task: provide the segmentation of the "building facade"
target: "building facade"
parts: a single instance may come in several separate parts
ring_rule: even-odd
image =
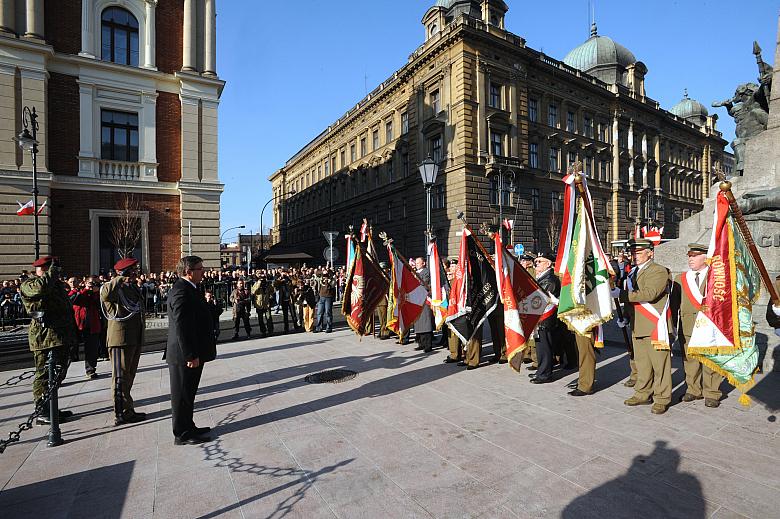
[[[224,83],[216,73],[216,0],[0,0],[0,277],[12,275],[29,266],[33,258],[33,217],[17,217],[14,209],[31,198],[32,180],[31,155],[20,150],[12,140],[22,129],[24,107],[35,108],[38,115],[38,156],[39,203],[48,202],[40,217],[41,254],[58,255],[69,273],[89,274],[110,268],[119,255],[123,218],[135,227],[129,248],[147,271],[172,270],[181,255],[189,252],[202,256],[209,267],[220,265],[219,240],[220,197],[223,187],[217,175],[217,110]]]
[[[408,256],[424,253],[425,193],[416,165],[429,156],[441,166],[432,193],[432,226],[443,254],[457,254],[461,210],[472,225],[504,218],[516,220],[511,240],[531,250],[555,248],[562,215],[562,177],[571,163],[581,162],[589,181],[600,232],[605,241],[625,239],[637,223],[665,225],[667,236],[676,236],[678,221],[699,210],[713,182],[711,171],[722,166],[725,141],[715,127],[717,115],[709,116],[703,105],[686,96],[668,112],[645,93],[644,80],[649,69],[626,48],[599,33],[593,24],[590,38],[559,61],[526,46],[525,39],[506,30],[504,21],[508,6],[501,0],[440,0],[424,14],[425,42],[410,55],[407,63],[270,176],[276,200],[273,233],[284,243],[293,244],[317,258],[325,245],[322,230],[344,231],[368,217],[375,230],[385,230]]]

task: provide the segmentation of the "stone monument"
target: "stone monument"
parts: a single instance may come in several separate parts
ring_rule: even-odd
[[[734,96],[729,100],[713,103],[713,106],[725,106],[736,123],[736,137],[732,144],[736,158],[735,176],[729,179],[732,183],[732,191],[737,199],[762,259],[772,279],[780,273],[780,22],[779,18],[774,68],[765,63],[761,57],[759,45],[753,44],[759,73],[758,84],[748,83],[738,86]],[[665,243],[656,248],[656,260],[676,273],[687,270],[686,247],[689,242],[708,243],[711,235],[715,198],[719,190],[717,176],[713,174],[709,198],[705,201],[702,211],[682,221],[679,228],[679,238]],[[767,324],[764,315],[768,298],[767,291],[763,288],[760,300],[754,307],[754,320],[759,334],[763,334],[768,341],[764,343],[771,350],[777,338]],[[780,346],[773,352],[767,352],[764,362],[764,370],[771,370],[773,363],[780,368]]]

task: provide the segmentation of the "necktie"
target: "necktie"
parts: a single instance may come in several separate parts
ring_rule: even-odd
[[[701,273],[697,272],[695,274],[695,283],[697,287],[697,289],[700,285],[700,274]]]

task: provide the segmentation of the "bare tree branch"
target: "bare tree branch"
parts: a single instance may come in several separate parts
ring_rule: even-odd
[[[132,257],[134,251],[141,239],[141,220],[137,215],[140,208],[140,203],[133,194],[125,193],[122,198],[118,203],[118,207],[120,214],[112,219],[111,232],[111,242],[116,248],[118,253],[121,258]]]

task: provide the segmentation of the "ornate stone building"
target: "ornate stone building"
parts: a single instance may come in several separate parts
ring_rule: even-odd
[[[403,252],[414,256],[424,251],[425,195],[416,165],[429,155],[441,165],[432,200],[432,223],[441,249],[450,255],[457,254],[460,209],[473,224],[502,217],[516,219],[512,240],[534,250],[555,246],[561,223],[562,177],[568,165],[580,160],[589,179],[602,238],[609,241],[625,238],[637,222],[665,225],[667,236],[676,236],[678,221],[699,210],[712,182],[710,171],[722,164],[725,142],[704,106],[686,96],[668,112],[644,92],[648,68],[627,49],[592,28],[590,37],[560,61],[526,46],[525,39],[505,29],[506,3],[500,0],[440,0],[424,14],[425,42],[409,56],[409,62],[308,144],[270,177],[277,201],[274,212],[274,235],[317,257],[322,257],[324,229],[343,231],[365,218],[394,237]]]
[[[0,0],[0,278],[13,275],[30,266],[33,256],[33,217],[16,217],[16,201],[27,202],[32,188],[31,155],[18,149],[12,139],[22,130],[23,107],[35,108],[38,115],[38,167],[40,202],[48,201],[40,220],[42,254],[58,254],[69,272],[87,274],[111,267],[118,253],[112,231],[118,215],[126,209],[141,225],[135,252],[145,270],[171,270],[180,256],[188,251],[200,255],[212,266],[219,266],[219,211],[222,188],[217,175],[217,108],[224,83],[216,73],[216,0]]]

